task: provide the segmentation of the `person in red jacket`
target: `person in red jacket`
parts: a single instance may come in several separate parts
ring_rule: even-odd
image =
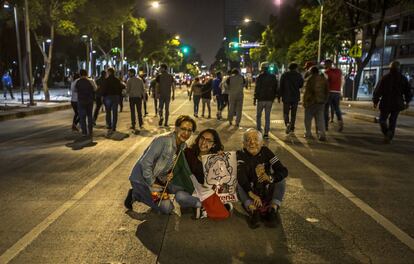
[[[342,83],[342,73],[340,69],[332,67],[332,60],[329,59],[325,61],[325,73],[327,77],[329,85],[329,94],[328,101],[325,106],[325,127],[328,131],[329,117],[329,107],[333,108],[337,117],[339,126],[338,131],[342,132],[343,128],[343,123],[342,114],[340,108],[341,87]]]

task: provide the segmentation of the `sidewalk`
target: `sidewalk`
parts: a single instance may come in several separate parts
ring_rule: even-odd
[[[50,94],[50,101],[45,103],[44,99],[44,95],[43,91],[39,94],[35,93],[33,96],[36,106],[29,106],[29,94],[25,91],[23,94],[24,100],[24,104],[21,103],[21,94],[19,90],[13,90],[15,100],[10,99],[10,95],[7,93],[7,99],[0,95],[0,121],[26,117],[27,116],[36,115],[53,112],[55,111],[69,109],[71,108],[70,100],[71,98],[68,92],[70,90],[63,88],[52,88],[49,90]]]

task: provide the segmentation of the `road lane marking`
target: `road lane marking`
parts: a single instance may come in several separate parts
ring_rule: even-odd
[[[414,239],[394,224],[363,201],[336,181],[321,170],[296,151],[291,147],[270,132],[269,135],[274,140],[300,161],[307,167],[335,189],[349,200],[378,223],[384,228],[412,250],[414,251]],[[255,120],[250,116],[243,111],[243,115],[256,125]]]
[[[97,176],[86,185],[70,199],[67,201],[53,212],[40,223],[26,234],[14,244],[3,253],[0,257],[0,263],[5,264],[9,262],[14,258],[36,239],[37,237],[77,202],[81,199],[92,189],[127,158],[127,157],[147,140],[149,140],[152,138],[142,138],[137,142],[113,163]],[[188,101],[184,101],[181,105],[176,108],[172,114],[174,114],[185,105]]]

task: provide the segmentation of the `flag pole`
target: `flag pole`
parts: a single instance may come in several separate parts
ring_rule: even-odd
[[[167,188],[170,181],[168,179],[166,183],[166,184],[160,197],[160,199],[158,205],[159,207],[161,203],[163,199],[162,200],[164,193],[165,193]],[[174,162],[173,166],[171,170],[171,173],[173,173],[173,171],[182,152],[182,150],[181,148]]]

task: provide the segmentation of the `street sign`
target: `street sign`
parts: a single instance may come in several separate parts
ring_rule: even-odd
[[[362,57],[362,50],[361,45],[357,44],[355,44],[349,51],[349,56],[353,57],[354,58],[358,58]]]

